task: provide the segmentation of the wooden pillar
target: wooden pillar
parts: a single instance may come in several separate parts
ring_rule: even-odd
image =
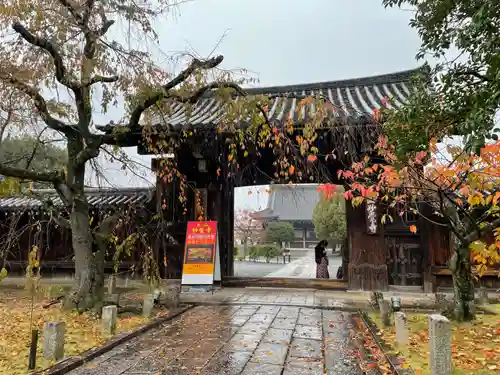
[[[373,290],[384,291],[388,289],[388,278],[385,249],[385,243],[382,229],[380,225],[380,217],[376,213],[376,228],[368,222],[367,212],[365,204],[355,208],[347,201],[346,206],[348,238],[350,250],[349,255],[348,278],[349,289],[354,290]]]
[[[233,165],[228,160],[228,149],[229,141],[223,139],[219,141],[220,158],[219,163],[221,169],[218,182],[217,216],[219,235],[219,248],[221,264],[221,274],[223,278],[234,275],[234,210],[234,180]]]
[[[160,237],[157,242],[157,251],[160,268],[161,277],[166,278],[177,279],[181,278],[187,222],[187,218],[184,214],[184,205],[179,201],[180,187],[180,180],[174,176],[171,182],[159,175],[156,182],[156,205],[158,214],[162,215],[164,222],[164,229],[168,234],[174,238],[177,244],[173,244],[169,237],[167,239],[167,233],[160,233]],[[152,165],[152,169],[158,168],[159,162],[157,159]],[[167,267],[162,264],[166,259]]]
[[[222,200],[222,204],[226,228],[226,258],[225,262],[226,264],[226,271],[225,276],[234,276],[234,185],[232,179],[223,189]]]

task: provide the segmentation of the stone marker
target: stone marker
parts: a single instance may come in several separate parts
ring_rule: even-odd
[[[395,321],[396,341],[397,345],[403,347],[407,345],[408,343],[408,333],[407,320],[406,316],[404,312],[399,311],[395,313]]]
[[[117,293],[116,292],[116,277],[115,275],[111,275],[108,280],[108,293],[109,295]]]
[[[117,306],[115,305],[111,305],[103,307],[102,312],[102,329],[104,334],[107,335],[114,335],[116,331],[117,315]]]
[[[380,313],[382,322],[385,327],[390,327],[391,325],[391,306],[389,301],[387,300],[382,300],[379,302],[380,306]]]
[[[147,294],[149,295],[145,295],[143,299],[143,316],[147,318],[151,317],[153,308],[154,306],[154,296],[151,294]]]
[[[452,370],[451,342],[452,336],[452,328],[449,320],[445,317],[439,314],[431,314],[428,319],[429,327],[429,359],[431,375],[452,375]]]
[[[168,308],[177,308],[179,305],[179,295],[181,290],[181,286],[180,283],[178,284],[171,283],[166,285],[162,294],[163,300],[162,299],[162,304],[166,306]]]
[[[47,322],[44,327],[43,352],[44,359],[51,360],[59,360],[64,357],[64,346],[65,326],[65,322]]]

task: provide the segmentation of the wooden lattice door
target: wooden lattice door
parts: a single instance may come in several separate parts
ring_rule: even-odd
[[[406,237],[392,237],[386,237],[386,252],[388,272],[388,279],[389,285],[406,286],[419,286],[423,285],[423,257],[418,238]]]

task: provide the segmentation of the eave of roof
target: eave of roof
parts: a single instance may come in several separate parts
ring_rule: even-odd
[[[411,90],[410,79],[417,74],[426,74],[429,67],[425,65],[415,69],[392,73],[361,78],[321,82],[245,89],[249,95],[268,95],[273,102],[269,107],[268,114],[269,121],[282,121],[290,119],[294,121],[307,121],[308,117],[314,112],[314,103],[303,106],[299,114],[297,110],[299,101],[303,98],[322,96],[332,105],[332,120],[339,119],[357,121],[363,118],[371,118],[373,111],[381,107],[384,100],[388,99],[388,106],[400,107],[406,102]],[[174,103],[169,114],[157,114],[150,123],[156,125],[169,126],[175,129],[181,128],[187,125],[201,127],[217,124],[224,117],[224,104],[212,97],[200,99],[187,114],[185,110],[185,105],[178,103]],[[108,132],[112,130],[113,126],[99,127],[99,129]]]
[[[154,189],[150,188],[129,188],[117,189],[95,188],[86,188],[85,192],[89,206],[95,208],[115,206],[129,206],[148,203],[154,195]],[[49,189],[40,189],[34,190],[32,194],[26,195],[9,196],[0,198],[0,210],[9,211],[35,210],[43,207],[44,203],[48,202],[57,207],[65,206],[55,190]]]
[[[270,208],[266,208],[260,211],[251,213],[250,216],[255,219],[270,219],[277,218],[277,215],[273,214],[273,212]]]

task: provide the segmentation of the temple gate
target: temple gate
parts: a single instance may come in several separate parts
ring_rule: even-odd
[[[177,111],[158,121],[156,126],[166,128],[172,137],[177,137],[183,131],[189,131],[193,135],[172,152],[169,158],[175,158],[181,177],[170,180],[160,174],[157,180],[157,196],[158,206],[168,207],[161,212],[171,224],[171,233],[179,243],[183,243],[187,221],[198,219],[201,210],[205,219],[218,221],[220,237],[221,269],[223,280],[233,276],[234,246],[234,188],[241,186],[264,185],[273,182],[275,156],[272,149],[255,147],[246,157],[238,157],[239,171],[234,170],[234,165],[225,162],[234,134],[217,131],[217,116],[223,109],[212,98],[202,98],[188,114],[181,105]],[[279,126],[287,119],[298,120],[297,107],[298,99],[310,97],[323,97],[342,110],[333,113],[332,120],[339,125],[319,129],[315,145],[321,155],[335,154],[335,158],[318,158],[317,163],[324,173],[315,175],[309,182],[343,184],[337,178],[337,171],[350,164],[357,155],[370,154],[380,133],[380,128],[373,120],[372,113],[389,99],[389,105],[398,106],[405,102],[410,92],[410,78],[422,69],[416,69],[402,72],[365,78],[288,86],[260,88],[247,90],[249,95],[266,95],[274,100],[268,111],[269,121]],[[422,287],[425,280],[431,281],[432,274],[425,277],[423,269],[430,265],[428,238],[420,235],[411,235],[380,225],[378,207],[364,204],[356,209],[347,203],[348,247],[348,285],[350,289],[387,290],[390,285],[410,285]],[[138,129],[130,133],[121,146],[137,145],[139,154],[152,154],[143,139],[142,130]],[[156,158],[152,164],[153,170],[160,171],[168,159]],[[183,206],[176,195],[183,188],[188,202]],[[182,250],[177,250],[177,255],[169,254],[169,258],[179,258],[176,264],[182,265]],[[302,109],[302,116],[307,118],[309,111],[314,111],[314,103]],[[112,127],[106,127],[104,131],[113,132]]]

